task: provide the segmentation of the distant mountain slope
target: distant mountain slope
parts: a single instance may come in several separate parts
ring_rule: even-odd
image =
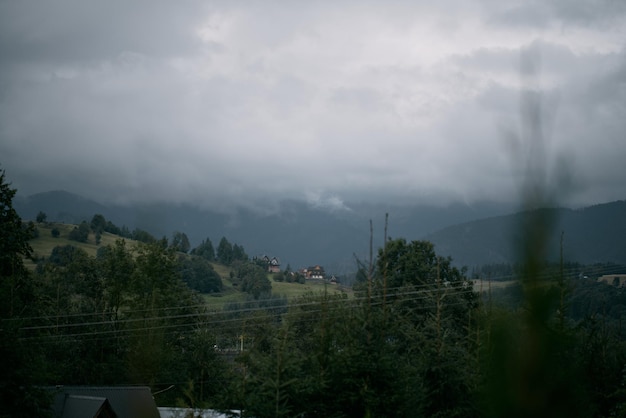
[[[83,220],[90,220],[93,215],[97,213],[101,213],[107,210],[106,206],[78,195],[64,191],[51,191],[23,197],[18,194],[14,200],[14,207],[23,219],[28,220],[34,220],[40,210],[46,213],[48,220],[53,221],[78,224]]]
[[[326,265],[329,272],[338,273],[340,268],[346,272],[354,270],[353,253],[364,254],[369,240],[367,222],[359,229],[358,223],[348,221],[331,213],[313,208],[303,203],[293,202],[284,202],[279,214],[261,215],[247,209],[239,209],[227,214],[205,210],[188,205],[162,204],[123,206],[105,205],[65,191],[53,191],[15,199],[14,206],[24,220],[34,220],[39,211],[44,211],[49,222],[61,222],[77,224],[84,220],[90,221],[94,214],[101,214],[118,226],[126,226],[130,229],[140,228],[149,232],[158,238],[163,236],[170,238],[175,231],[185,232],[194,247],[208,237],[216,247],[223,235],[232,243],[243,245],[249,256],[265,254],[280,257],[284,268],[288,263],[295,269],[315,264]],[[349,266],[339,267],[348,260]],[[332,268],[333,263],[338,267]]]
[[[550,260],[558,260],[560,248],[560,236],[563,231],[563,251],[565,260],[589,264],[600,262],[626,263],[626,201],[618,201],[575,210],[567,209],[545,209],[545,214],[554,216],[555,222],[549,239]],[[438,252],[450,255],[457,265],[473,266],[490,263],[515,262],[519,256],[516,245],[519,244],[520,230],[524,217],[524,212],[511,215],[496,217],[450,226],[424,237],[434,243]]]
[[[130,229],[141,228],[158,237],[170,237],[174,231],[186,232],[193,247],[208,237],[215,247],[223,235],[230,241],[242,245],[250,256],[265,254],[279,257],[284,267],[289,263],[293,269],[316,264],[324,265],[328,272],[339,274],[353,272],[356,268],[354,254],[363,259],[368,256],[370,218],[374,226],[374,247],[382,246],[385,213],[389,213],[389,236],[419,239],[428,233],[452,224],[508,212],[508,208],[500,204],[452,205],[447,207],[350,204],[350,210],[331,211],[302,202],[286,201],[278,203],[278,210],[272,214],[260,214],[252,210],[240,208],[228,214],[216,212],[188,205],[164,204],[121,206],[99,203],[68,192],[56,191],[24,197],[17,196],[15,208],[25,220],[34,220],[39,211],[45,212],[49,221],[77,223],[83,220],[89,221],[97,212],[120,227],[124,225]]]
[[[473,205],[456,204],[447,207],[350,204],[351,211],[330,211],[301,202],[283,201],[276,212],[268,215],[241,208],[226,214],[187,205],[165,204],[137,205],[125,207],[96,202],[68,192],[54,191],[15,199],[14,207],[25,220],[34,220],[40,210],[46,213],[49,221],[73,223],[91,219],[98,212],[117,225],[143,229],[158,237],[171,237],[174,231],[186,232],[193,247],[208,237],[216,246],[223,235],[231,242],[243,245],[249,256],[265,254],[279,257],[284,267],[288,264],[294,269],[316,264],[324,265],[327,271],[338,275],[355,271],[355,254],[364,260],[368,257],[369,234],[369,220],[373,220],[375,249],[382,245],[385,213],[389,213],[388,236],[394,238],[403,237],[408,240],[427,239],[435,243],[438,254],[453,256],[454,264],[471,266],[489,263],[514,262],[518,255],[515,244],[523,214],[504,215],[512,210],[503,205],[485,203]],[[564,254],[566,259],[583,263],[606,262],[626,263],[626,202],[620,201],[577,210],[565,209],[550,209],[557,219],[549,245],[553,259],[558,259],[560,232],[564,231]]]

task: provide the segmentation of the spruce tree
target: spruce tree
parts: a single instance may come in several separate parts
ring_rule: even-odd
[[[13,199],[17,190],[11,188],[5,179],[5,171],[0,169],[0,319],[2,323],[0,330],[0,400],[0,417],[15,417],[44,416],[49,406],[49,400],[44,392],[36,386],[42,378],[43,368],[38,362],[42,354],[38,346],[26,343],[21,337],[20,329],[26,318],[37,313],[34,287],[31,274],[24,265],[24,258],[32,258],[33,251],[28,241],[33,234],[29,226],[25,226],[13,206]]]

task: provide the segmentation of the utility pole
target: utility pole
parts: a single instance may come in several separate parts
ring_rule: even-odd
[[[387,242],[388,220],[388,212],[385,215],[384,237],[383,250],[383,310],[385,314],[386,319],[386,307],[387,285],[387,267],[388,263],[386,250]]]

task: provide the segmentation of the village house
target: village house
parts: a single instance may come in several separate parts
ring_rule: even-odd
[[[266,266],[268,272],[271,273],[276,273],[280,272],[280,260],[276,257],[270,257],[266,255],[261,255],[263,256],[253,258],[253,261],[257,261],[261,263]]]
[[[323,267],[319,265],[315,265],[307,268],[302,269],[300,272],[306,279],[320,279],[322,280],[326,278],[326,275]]]
[[[268,268],[268,272],[272,273],[276,273],[280,272],[280,262],[277,257],[272,257],[269,261]]]

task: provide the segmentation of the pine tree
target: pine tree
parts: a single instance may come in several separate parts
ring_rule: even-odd
[[[38,346],[26,343],[21,339],[20,330],[24,318],[36,315],[36,307],[32,277],[24,264],[23,259],[32,257],[32,249],[28,241],[33,232],[24,224],[12,205],[17,190],[11,188],[5,179],[5,171],[0,169],[0,319],[2,323],[0,330],[0,400],[0,417],[15,417],[44,416],[49,406],[49,400],[44,392],[35,386],[42,379],[43,368],[37,361],[42,354]]]
[[[222,237],[218,245],[216,254],[218,262],[225,265],[230,265],[233,260],[233,248],[231,243],[224,237]]]

